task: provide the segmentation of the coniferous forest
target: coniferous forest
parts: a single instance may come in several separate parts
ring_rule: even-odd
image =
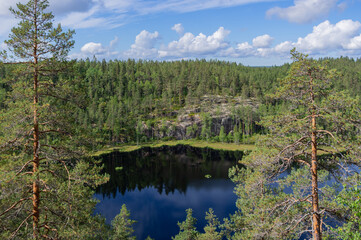
[[[139,60],[107,60],[90,59],[68,60],[67,56],[74,43],[72,39],[73,31],[63,31],[61,26],[53,27],[53,14],[47,13],[48,1],[32,0],[10,11],[22,21],[12,31],[7,42],[13,58],[3,53],[4,59],[0,66],[0,239],[133,239],[132,218],[125,205],[109,227],[104,219],[91,213],[96,203],[92,196],[96,187],[108,181],[109,176],[101,174],[101,162],[88,156],[92,151],[106,147],[174,139],[200,139],[208,141],[256,144],[256,148],[241,161],[247,168],[232,167],[229,176],[236,185],[235,192],[238,197],[236,205],[239,210],[221,223],[211,209],[206,215],[208,224],[201,233],[196,230],[192,210],[187,210],[186,220],[179,224],[180,232],[174,239],[298,239],[303,236],[319,239],[361,239],[359,173],[350,168],[360,165],[361,89],[361,60],[344,57],[336,58],[313,59],[295,50],[291,51],[293,63],[269,67],[251,67],[236,63],[214,60],[151,61]],[[322,184],[331,176],[337,179],[335,186]],[[285,172],[291,173],[286,178],[278,177]],[[292,188],[289,194],[283,190]]]
[[[268,95],[274,92],[278,84],[278,80],[286,76],[290,68],[289,64],[271,67],[247,67],[240,64],[218,61],[195,60],[168,62],[163,62],[135,60],[119,61],[115,60],[103,61],[86,59],[71,62],[69,69],[64,73],[60,73],[52,77],[52,81],[64,81],[69,82],[71,91],[81,99],[74,100],[77,108],[74,112],[75,121],[90,132],[99,144],[114,144],[141,141],[150,141],[158,139],[149,131],[162,131],[164,127],[170,127],[164,124],[169,120],[176,124],[181,111],[189,106],[200,105],[208,95],[210,101],[220,99],[228,102],[232,111],[230,115],[241,135],[246,135],[262,132],[262,128],[256,125],[261,116],[272,115],[288,107],[285,101],[271,99]],[[338,59],[320,59],[318,62],[338,71],[340,77],[332,83],[334,91],[340,91],[347,90],[353,98],[358,96],[361,91],[360,75],[361,63],[360,59],[340,58]],[[18,66],[1,65],[1,79],[8,79],[13,77],[13,72]],[[0,94],[1,105],[5,106],[6,93],[12,88],[6,82],[2,80]],[[207,119],[207,110],[196,112],[205,123]],[[255,104],[238,105],[236,99],[241,99],[245,102],[250,101]],[[203,124],[200,124],[198,133],[191,136],[197,138],[202,138],[201,131]],[[214,137],[219,136],[220,130],[209,134]],[[253,128],[252,132],[245,128]]]

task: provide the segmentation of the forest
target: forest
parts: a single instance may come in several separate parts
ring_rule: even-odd
[[[47,12],[48,0],[31,0],[25,4],[17,4],[18,9],[11,12],[22,21],[13,29],[6,43],[14,57],[2,52],[3,60],[0,65],[0,235],[1,239],[134,239],[130,214],[124,205],[110,227],[101,216],[91,214],[97,201],[92,198],[95,188],[109,180],[109,176],[101,174],[101,162],[89,156],[92,151],[110,146],[174,139],[192,138],[212,141],[256,144],[256,150],[248,153],[242,161],[246,168],[233,167],[228,172],[235,185],[235,192],[238,197],[236,205],[239,210],[221,223],[211,209],[206,215],[208,224],[201,233],[196,230],[192,210],[187,210],[186,221],[179,223],[180,233],[173,239],[298,239],[306,235],[315,239],[361,239],[359,172],[355,169],[360,165],[360,126],[361,60],[346,57],[336,58],[313,59],[293,49],[291,53],[293,63],[270,67],[250,67],[240,64],[215,60],[150,61],[136,60],[68,60],[67,56],[74,43],[72,39],[73,31],[63,31],[61,26],[53,27],[53,15]],[[337,180],[333,186],[323,184],[331,176]],[[289,171],[287,178],[278,177]],[[284,189],[293,189],[288,194]]]
[[[279,100],[275,101],[269,98],[268,94],[273,93],[278,84],[278,79],[284,78],[289,70],[291,64],[269,67],[247,67],[240,64],[220,61],[192,60],[185,61],[165,62],[135,60],[119,61],[115,60],[105,61],[99,61],[95,59],[78,60],[71,63],[71,70],[51,77],[53,82],[62,81],[71,82],[72,91],[80,96],[77,103],[78,107],[74,113],[75,121],[87,129],[100,147],[107,143],[111,145],[122,143],[136,142],[141,140],[145,142],[167,137],[166,134],[154,134],[171,127],[165,124],[168,120],[177,125],[179,110],[186,109],[190,106],[201,105],[205,95],[211,99],[224,98],[229,104],[233,111],[229,114],[234,122],[225,135],[232,131],[233,136],[238,131],[242,142],[242,135],[251,135],[255,133],[259,133],[263,130],[257,123],[262,116],[275,114],[287,106],[287,102]],[[319,62],[337,70],[341,77],[333,83],[333,88],[337,91],[347,90],[353,98],[359,95],[361,88],[361,60],[344,57],[336,59],[318,59]],[[198,127],[198,133],[187,137],[206,139],[201,133],[202,126],[206,125],[208,111],[205,108],[204,112],[195,112],[202,120]],[[11,78],[15,66],[2,65],[0,71],[2,79]],[[6,92],[11,89],[5,81],[0,82],[0,104],[4,106]],[[253,107],[246,104],[234,106],[235,98],[256,103],[257,107]],[[217,129],[207,126],[212,130],[211,137],[217,137],[220,133],[220,127]]]

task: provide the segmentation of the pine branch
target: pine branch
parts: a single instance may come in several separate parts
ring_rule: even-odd
[[[19,201],[15,203],[10,207],[6,210],[0,214],[0,217],[8,212],[17,206],[18,204],[30,199],[33,199],[30,197],[26,198],[24,198],[19,200]]]

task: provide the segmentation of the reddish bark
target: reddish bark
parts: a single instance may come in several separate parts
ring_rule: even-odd
[[[312,210],[313,232],[313,239],[318,240],[322,239],[321,221],[319,211],[318,183],[317,160],[317,138],[316,115],[316,110],[314,106],[313,78],[310,71],[309,73],[310,79],[310,94],[312,106],[311,125],[312,132],[311,133],[311,166],[312,188]]]
[[[40,159],[39,156],[39,139],[40,131],[39,133],[38,114],[37,110],[38,100],[38,62],[37,51],[38,47],[37,40],[37,17],[36,12],[37,4],[37,0],[34,0],[34,22],[35,30],[33,51],[34,67],[34,74],[33,78],[34,90],[34,98],[33,102],[34,106],[33,115],[34,120],[33,145],[33,176],[35,176],[33,183],[33,200],[32,198],[33,204],[33,236],[36,240],[39,235],[39,218],[40,214],[39,210],[40,200],[39,172]]]

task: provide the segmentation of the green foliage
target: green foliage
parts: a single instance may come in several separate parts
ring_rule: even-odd
[[[240,142],[241,137],[237,127],[235,124],[233,132],[233,141],[235,144],[239,144]]]
[[[115,240],[129,240],[136,239],[135,236],[132,236],[134,231],[132,227],[132,225],[137,222],[136,221],[129,218],[130,217],[130,213],[127,209],[125,204],[123,204],[119,214],[114,218],[112,222],[113,232],[112,239]]]
[[[192,209],[187,209],[186,212],[187,214],[186,219],[184,222],[180,223],[178,223],[179,229],[180,227],[180,232],[174,237],[171,238],[174,240],[196,240],[199,234],[196,229],[195,224],[196,224],[196,220],[192,215]]]
[[[18,26],[13,28],[6,43],[12,55],[5,60],[13,64],[1,73],[1,84],[7,91],[6,97],[2,96],[0,118],[0,238],[32,239],[41,237],[56,239],[96,239],[107,238],[110,233],[102,218],[92,215],[96,202],[92,197],[94,188],[107,181],[107,176],[98,175],[101,169],[98,162],[83,157],[88,144],[85,130],[77,124],[76,115],[71,114],[79,111],[79,106],[85,106],[85,97],[75,77],[71,75],[72,65],[65,60],[74,43],[72,39],[73,31],[63,32],[60,25],[54,28],[52,24],[54,15],[45,12],[48,6],[48,0],[31,0],[25,4],[17,3],[17,10],[11,9],[16,18],[20,19]],[[65,69],[68,75],[64,76]]]
[[[361,239],[361,196],[360,181],[354,185],[348,186],[344,185],[344,187],[340,194],[338,195],[336,200],[342,207],[347,209],[346,213],[343,217],[347,220],[343,225],[335,229],[337,235],[337,239]]]
[[[227,136],[225,132],[224,131],[224,127],[222,124],[219,135],[219,139],[222,143],[226,141]]]
[[[212,127],[212,119],[209,113],[202,113],[201,118],[202,116],[202,124],[201,135],[202,139],[209,141],[210,139],[212,135],[211,129]]]
[[[207,220],[207,224],[204,228],[205,233],[201,233],[197,238],[197,240],[221,240],[223,236],[224,235],[216,230],[219,229],[220,223],[215,214],[214,213],[213,209],[210,208],[206,215],[205,219]]]
[[[237,184],[236,191],[238,198],[236,205],[240,209],[229,220],[225,226],[227,230],[227,235],[232,236],[236,239],[290,239],[299,238],[301,234],[312,228],[311,218],[313,214],[311,202],[313,190],[311,182],[311,165],[317,163],[316,174],[320,183],[325,182],[331,172],[340,182],[344,173],[342,169],[347,169],[349,163],[359,164],[359,154],[360,139],[357,133],[361,130],[359,122],[353,120],[361,117],[357,98],[351,98],[347,93],[333,91],[333,86],[338,76],[336,72],[302,54],[292,51],[294,62],[287,77],[280,80],[279,86],[271,96],[274,101],[284,101],[287,107],[281,107],[282,111],[276,111],[274,115],[265,115],[259,123],[266,128],[268,134],[260,136],[256,144],[256,149],[241,162],[247,166],[247,170],[235,167],[230,170],[230,177]],[[320,185],[316,188],[319,195],[319,206],[321,218],[337,218],[344,213],[345,209],[334,201],[339,186]],[[318,155],[316,160],[312,162],[311,145],[311,137],[315,132],[317,149],[328,154]],[[313,126],[310,124],[315,117],[317,125]],[[288,177],[282,177],[287,171]],[[331,234],[325,231],[324,236]],[[348,149],[346,154],[343,149]],[[323,221],[323,226],[328,224]],[[325,229],[332,228],[328,225]],[[334,167],[342,165],[342,168]]]

